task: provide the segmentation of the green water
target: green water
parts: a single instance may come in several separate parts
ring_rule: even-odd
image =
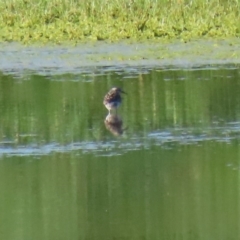
[[[0,74],[0,238],[6,240],[45,240],[49,239],[112,240],[152,240],[157,239],[176,240],[180,239],[219,240],[239,239],[240,197],[240,70],[233,66],[214,66],[210,68],[180,70],[174,69],[164,70],[110,71],[103,74],[86,74],[78,75],[70,74],[51,76]],[[118,112],[121,122],[119,131],[106,124],[107,111],[102,104],[103,96],[113,86],[122,87],[127,93]]]

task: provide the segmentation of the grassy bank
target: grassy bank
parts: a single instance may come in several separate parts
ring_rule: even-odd
[[[205,37],[236,37],[240,36],[240,1],[235,0],[172,0],[83,0],[20,0],[2,0],[0,3],[0,41],[42,42],[54,42],[58,43],[66,41],[78,42],[84,40],[111,40],[132,39],[137,40],[163,38],[171,39],[178,38],[186,40],[193,38]]]

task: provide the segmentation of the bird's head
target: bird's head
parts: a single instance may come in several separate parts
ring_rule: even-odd
[[[121,88],[115,87],[114,86],[111,90],[111,91],[119,94],[123,93],[126,94],[126,92],[124,92]]]

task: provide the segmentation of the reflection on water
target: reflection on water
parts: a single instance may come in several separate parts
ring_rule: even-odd
[[[11,76],[0,75],[0,193],[0,235],[2,239],[129,239],[204,239],[240,239],[239,222],[240,210],[239,206],[240,136],[240,76],[238,68],[216,68],[214,70],[203,69],[187,70],[152,70],[130,76],[123,72],[110,72],[103,76],[88,75],[88,82],[83,75],[74,76],[66,75],[52,78],[34,75],[15,79]],[[129,93],[117,115],[109,115],[105,118],[106,109],[102,104],[102,99],[108,89],[116,85],[121,87]]]
[[[122,127],[123,126],[123,122],[120,116],[116,114],[113,114],[109,113],[106,118],[104,122],[106,127],[106,129],[108,129],[113,135],[118,136],[123,134],[124,130]]]

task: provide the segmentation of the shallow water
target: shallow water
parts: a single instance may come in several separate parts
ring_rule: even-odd
[[[174,41],[170,42],[158,41],[152,42],[132,43],[129,41],[118,43],[98,42],[81,44],[74,46],[64,45],[42,46],[33,45],[31,46],[25,46],[15,43],[0,43],[0,68],[2,72],[20,77],[33,74],[45,76],[52,76],[66,74],[103,75],[109,72],[116,72],[132,74],[146,73],[151,69],[197,69],[204,68],[213,69],[217,66],[238,68],[240,63],[240,40],[236,38],[224,40],[197,40],[188,42]]]
[[[44,74],[40,70],[7,71],[3,67],[0,76],[0,189],[1,193],[0,200],[0,235],[2,239],[147,239],[212,239],[239,239],[239,209],[240,133],[240,71],[236,65],[211,65],[211,67],[189,68],[152,66],[138,67],[131,66],[120,69],[113,64],[103,71],[101,67],[93,69],[81,67],[79,71],[54,75],[54,70],[50,68],[51,74]],[[118,117],[107,117],[107,111],[102,104],[103,96],[113,86],[121,86],[127,93],[118,112]]]

